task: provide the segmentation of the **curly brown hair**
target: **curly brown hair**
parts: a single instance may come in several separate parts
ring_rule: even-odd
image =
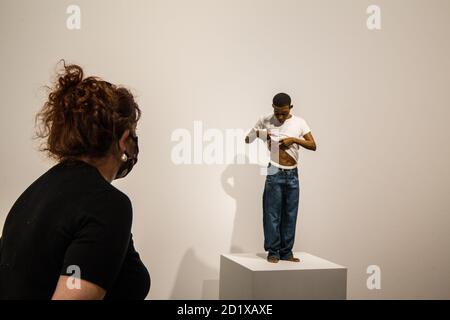
[[[38,129],[35,137],[46,140],[39,150],[47,152],[50,157],[61,161],[67,159],[80,156],[85,156],[96,158],[105,156],[115,146],[114,142],[119,140],[124,131],[128,129],[133,130],[141,116],[141,112],[133,96],[128,89],[112,84],[94,76],[85,78],[81,67],[73,64],[67,65],[62,59],[64,70],[57,75],[58,80],[52,87],[48,87],[51,91],[46,102],[35,118]]]

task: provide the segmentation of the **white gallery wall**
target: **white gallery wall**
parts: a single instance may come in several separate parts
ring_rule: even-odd
[[[111,82],[125,85],[133,91],[143,112],[138,128],[141,152],[138,165],[126,179],[112,183],[131,197],[134,213],[133,233],[137,250],[153,277],[149,299],[213,299],[218,297],[219,257],[222,252],[263,252],[262,217],[262,195],[264,179],[257,164],[219,163],[180,164],[173,163],[172,152],[177,143],[170,138],[176,129],[186,129],[191,132],[193,149],[195,121],[201,122],[204,132],[211,129],[220,134],[232,129],[247,129],[255,123],[259,115],[271,112],[271,98],[280,91],[290,93],[294,104],[293,113],[307,119],[318,146],[317,152],[302,150],[299,165],[301,195],[295,250],[308,252],[348,267],[348,299],[450,298],[450,196],[450,155],[448,122],[450,118],[450,2],[446,0],[338,0],[134,0],[122,1],[0,0],[0,149],[0,228],[16,198],[53,163],[37,151],[38,142],[33,140],[35,115],[45,100],[45,86],[52,82],[59,59],[80,64],[87,75],[97,75]],[[378,265],[381,271],[381,290],[369,290],[366,285],[367,267]],[[368,30],[366,23],[369,5],[378,5],[381,10],[381,30]],[[81,29],[67,29],[67,8],[75,3],[81,10]]]

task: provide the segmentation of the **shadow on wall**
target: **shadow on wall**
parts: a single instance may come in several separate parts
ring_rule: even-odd
[[[172,291],[171,298],[176,300],[187,299],[218,299],[218,288],[219,284],[217,278],[218,273],[216,269],[207,265],[205,262],[200,259],[195,252],[194,248],[189,248],[184,255],[179,267],[175,284]]]
[[[264,187],[265,176],[261,174],[261,166],[254,164],[248,164],[248,159],[245,155],[241,157],[245,157],[245,164],[231,164],[224,171],[221,176],[221,183],[226,194],[233,198],[236,203],[236,209],[235,213],[229,253],[261,252],[263,248],[262,205],[262,194]],[[179,267],[174,287],[171,295],[171,299],[218,299],[219,295],[219,270],[205,263],[196,253],[194,248],[189,248],[183,257]],[[228,252],[216,252],[218,262],[222,253]],[[233,162],[237,163],[238,155]]]
[[[230,253],[258,252],[263,249],[262,203],[262,195],[264,188],[265,177],[261,173],[261,166],[255,164],[230,164],[222,174],[221,179],[222,187],[227,194],[235,200],[236,204],[236,208],[231,239],[230,249]],[[248,159],[245,155],[241,157],[245,157],[245,163],[248,163]],[[239,156],[234,159],[236,163]]]

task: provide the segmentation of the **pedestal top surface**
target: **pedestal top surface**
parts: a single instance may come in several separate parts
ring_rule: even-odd
[[[333,269],[346,269],[346,267],[337,264],[313,255],[305,252],[297,252],[293,255],[301,260],[299,263],[281,260],[277,263],[269,263],[266,258],[268,254],[262,253],[250,253],[228,254],[222,254],[222,256],[252,271],[272,271],[295,270],[310,270]]]

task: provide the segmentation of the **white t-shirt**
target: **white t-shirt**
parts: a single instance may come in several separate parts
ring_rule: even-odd
[[[260,137],[267,137],[262,130],[266,130],[270,134],[272,141],[279,141],[285,138],[290,137],[300,138],[310,132],[311,130],[306,121],[302,118],[291,114],[291,117],[282,124],[277,120],[273,113],[260,117],[254,127],[249,132],[247,135],[251,143],[256,137],[256,130],[260,130]],[[294,143],[285,151],[298,163],[300,146]]]

